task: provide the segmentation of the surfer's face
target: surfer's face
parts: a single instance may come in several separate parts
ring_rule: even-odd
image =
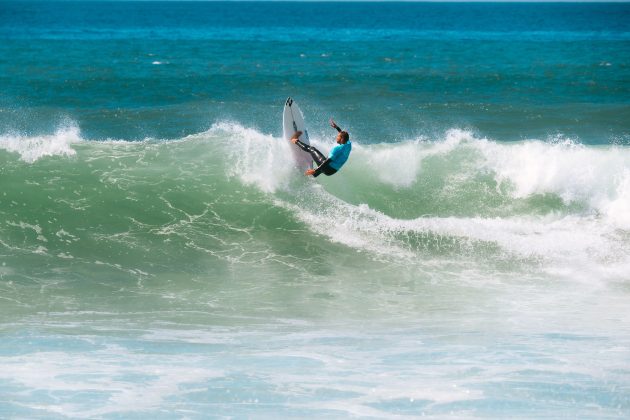
[[[347,143],[348,140],[347,133],[343,131],[337,134],[336,141],[338,144],[343,144]]]

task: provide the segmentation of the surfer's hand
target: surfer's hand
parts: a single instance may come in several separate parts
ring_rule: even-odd
[[[334,118],[330,118],[330,124],[332,128],[338,129],[338,127],[334,120],[332,119]]]
[[[316,172],[315,171],[314,169],[309,169],[305,171],[305,175],[307,176],[312,175]]]

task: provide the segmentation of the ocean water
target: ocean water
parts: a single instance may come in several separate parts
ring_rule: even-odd
[[[0,418],[481,418],[628,418],[630,414],[630,4],[423,3],[22,2],[4,1],[0,3]],[[336,133],[326,125],[332,115],[351,136],[354,146],[349,162],[335,177],[305,178],[293,168],[289,145],[282,140],[281,112],[287,95],[300,103],[313,143],[327,152]]]

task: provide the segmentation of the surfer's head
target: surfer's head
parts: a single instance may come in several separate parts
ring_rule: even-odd
[[[336,139],[337,143],[342,144],[344,144],[348,142],[349,140],[349,136],[348,132],[344,131],[340,131],[338,134]]]

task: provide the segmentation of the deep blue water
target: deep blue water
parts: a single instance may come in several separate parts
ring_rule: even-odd
[[[285,96],[296,96],[320,122],[330,113],[341,115],[366,142],[392,141],[456,127],[471,129],[502,141],[565,135],[587,143],[627,142],[630,88],[630,6],[626,4],[513,4],[404,3],[124,2],[3,2],[0,8],[0,81],[4,87],[0,96],[0,129],[47,133],[64,117],[77,122],[87,138],[172,138],[201,131],[220,119],[232,119],[277,133],[276,116]]]

